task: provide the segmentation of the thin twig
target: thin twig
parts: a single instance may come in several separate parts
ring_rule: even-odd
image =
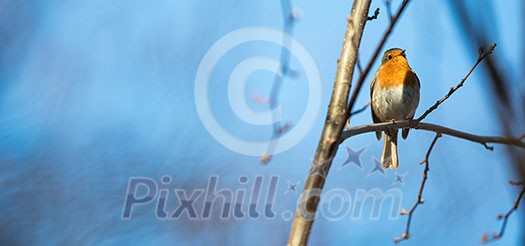
[[[357,64],[357,68],[360,74],[363,72],[360,59],[358,56]]]
[[[428,177],[429,165],[429,158],[430,154],[434,147],[437,141],[442,135],[439,133],[437,133],[432,142],[428,150],[424,159],[419,163],[421,164],[425,163],[425,168],[424,170],[420,188],[417,196],[417,200],[414,204],[410,211],[402,210],[400,215],[408,215],[408,217],[405,232],[401,237],[393,239],[395,243],[399,243],[401,241],[406,240],[410,238],[410,227],[414,211],[416,210],[419,205],[425,203],[422,197],[425,185]]]
[[[286,47],[290,47],[291,42],[290,38],[293,33],[293,29],[295,21],[296,20],[293,15],[290,0],[281,0],[281,7],[284,21],[283,30],[290,35],[283,35],[283,43],[280,56],[280,69],[283,76],[276,74],[274,78],[274,82],[271,89],[270,100],[270,109],[272,112],[271,116],[274,123],[273,126],[273,132],[266,151],[260,158],[260,162],[264,164],[270,161],[275,147],[276,141],[283,133],[286,130],[278,119],[280,112],[279,113],[275,110],[271,110],[278,106],[280,93],[284,79],[283,77],[286,76],[289,71],[290,54]]]
[[[512,185],[519,186],[523,186],[522,189],[514,203],[514,206],[504,215],[501,214],[497,216],[499,220],[503,219],[503,220],[499,233],[494,233],[491,235],[488,234],[490,233],[486,233],[482,236],[481,241],[483,243],[487,243],[501,238],[504,234],[508,220],[511,214],[515,212],[518,208],[521,200],[523,197],[525,193],[525,181],[517,182],[511,180],[508,182]]]
[[[359,109],[356,110],[352,112],[352,115],[358,114],[362,112],[368,108],[370,105],[371,103],[370,99],[368,102]]]
[[[394,28],[395,24],[398,22],[399,18],[403,12],[410,1],[411,0],[404,0],[401,5],[395,16],[392,17],[391,14],[389,14],[391,21],[382,38],[375,50],[367,65],[363,71],[360,75],[355,88],[353,91],[352,95],[346,110],[347,118],[351,117],[352,115],[351,113],[359,93],[365,80],[378,56],[379,56],[380,52],[385,44]],[[390,8],[387,4],[387,10]]]
[[[462,80],[454,87],[450,88],[449,92],[442,98],[439,100],[432,106],[423,113],[420,117],[415,120],[417,121],[421,121],[425,118],[432,112],[441,104],[446,100],[455,92],[460,88],[462,87],[464,83],[467,79],[472,73],[479,64],[487,57],[491,54],[492,54],[497,44],[493,43],[487,52],[484,52],[484,48],[483,46],[479,48],[478,53],[478,57],[476,62]]]
[[[509,180],[509,182],[508,180],[509,184],[516,186],[523,186],[525,185],[525,181],[517,181]]]
[[[351,113],[353,115],[355,115],[363,112],[371,105],[371,101],[369,100],[368,102],[359,109],[358,109]],[[348,118],[346,122],[346,129],[350,129],[351,127],[350,122],[350,118]]]
[[[393,18],[391,8],[391,1],[389,0],[385,0],[385,9],[386,7],[387,14],[389,18],[390,22],[392,22]]]

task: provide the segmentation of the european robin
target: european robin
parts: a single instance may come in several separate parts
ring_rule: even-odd
[[[408,63],[406,57],[405,50],[397,48],[386,50],[382,58],[382,63],[375,75],[372,81],[370,89],[371,99],[372,118],[374,123],[386,122],[396,120],[404,120],[413,119],[420,97],[420,82],[417,76]],[[384,168],[390,168],[394,169],[398,167],[398,159],[397,142],[398,130],[385,130],[384,146],[381,158],[381,162]],[[402,134],[403,140],[407,138],[410,129],[403,129]],[[376,136],[379,141],[382,136],[382,132],[377,130]]]

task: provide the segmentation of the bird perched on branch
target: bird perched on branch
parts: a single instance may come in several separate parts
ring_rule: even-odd
[[[375,75],[372,81],[370,89],[372,118],[374,123],[413,119],[417,107],[419,103],[420,93],[420,82],[417,76],[408,63],[406,57],[405,50],[397,48],[386,50],[382,58],[382,63]],[[385,130],[384,146],[381,158],[381,162],[384,168],[390,168],[394,169],[398,167],[398,163],[397,140],[398,130]],[[402,136],[405,140],[408,135],[409,129],[402,129]],[[376,134],[377,139],[381,140],[382,132],[378,131]]]

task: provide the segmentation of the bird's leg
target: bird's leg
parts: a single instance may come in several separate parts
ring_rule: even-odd
[[[389,135],[392,135],[395,131],[396,128],[394,127],[389,127],[388,129]],[[396,122],[395,119],[391,119],[391,121],[395,126]]]

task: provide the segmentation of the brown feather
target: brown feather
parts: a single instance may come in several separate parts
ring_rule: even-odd
[[[374,123],[380,123],[380,121],[378,117],[376,116],[374,111],[373,104],[370,104],[371,109],[371,113],[372,117]],[[377,72],[373,79],[371,83],[370,90],[370,97],[372,101],[372,94],[374,85],[376,81],[377,76]],[[380,140],[382,136],[382,132],[380,131],[375,131],[377,140]]]

